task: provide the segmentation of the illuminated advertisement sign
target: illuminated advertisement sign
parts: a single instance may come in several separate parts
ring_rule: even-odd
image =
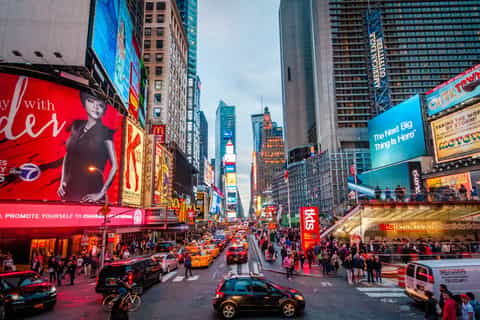
[[[480,153],[480,103],[474,105],[451,114],[431,122],[432,135],[434,142],[435,158],[438,163],[467,157]]]
[[[140,77],[140,63],[138,46],[133,34],[134,29],[130,15],[127,6],[126,0],[96,0],[92,42],[91,46],[94,52],[114,86],[120,98],[127,110],[133,111],[134,116],[139,107]]]
[[[308,248],[312,248],[320,242],[320,237],[319,216],[317,207],[300,207],[301,242],[303,251],[306,252]]]
[[[172,179],[173,157],[171,153],[157,140],[155,144],[155,151],[154,174],[154,204],[159,205],[167,205],[171,199],[172,191]]]
[[[223,133],[223,137],[225,140],[232,139],[233,135],[232,131],[226,131]]]
[[[236,162],[236,158],[235,154],[225,154],[224,157],[224,164],[226,165],[231,164],[235,164]]]
[[[212,214],[219,214],[220,212],[221,197],[219,195],[216,191],[212,189],[211,193],[210,202],[209,213]]]
[[[421,108],[421,101],[419,95],[415,95],[369,121],[368,128],[372,168],[376,168],[396,163],[418,157],[426,154],[425,141]]]
[[[479,64],[450,80],[441,84],[435,88],[426,93],[426,98],[428,114],[429,116],[434,115],[453,106],[457,105],[470,98],[480,95],[480,64]]]
[[[232,220],[236,218],[237,216],[237,215],[236,211],[227,211],[227,218],[230,220]]]
[[[2,228],[14,228],[69,227],[100,227],[104,221],[103,215],[99,214],[101,206],[86,205],[34,204],[23,203],[21,204],[4,204],[0,205],[0,224]],[[144,211],[141,209],[136,209],[121,207],[109,207],[110,211],[108,214],[110,216],[109,221],[109,226],[121,226],[140,225],[144,223]]]
[[[124,163],[123,174],[123,182],[122,203],[133,205],[141,205],[142,193],[142,178],[144,143],[144,139],[143,132],[138,128],[129,120],[127,119],[126,124],[125,143],[123,165]]]
[[[369,34],[370,51],[373,77],[373,83],[376,89],[381,87],[381,82],[386,76],[385,56],[384,51],[383,41],[383,37],[377,37],[376,31]]]
[[[233,164],[228,164],[230,165],[226,165],[225,168],[225,172],[230,173],[234,173],[235,171],[235,165]]]
[[[472,190],[471,178],[469,171],[464,173],[456,174],[426,179],[427,190],[432,191],[436,188],[448,187],[454,190],[459,190],[462,184],[468,191]]]
[[[236,174],[234,173],[226,173],[225,176],[225,185],[228,186],[235,186],[237,185],[236,180]]]
[[[227,192],[227,204],[236,204],[237,202],[237,193],[235,192]]]
[[[91,94],[46,81],[28,77],[0,73],[0,199],[85,201],[90,202],[103,201],[107,189],[109,203],[117,203],[119,194],[119,174],[123,118],[119,112]]]
[[[155,135],[156,137],[156,141],[161,144],[165,144],[165,138],[166,126],[164,125],[151,125],[151,130],[150,134]]]

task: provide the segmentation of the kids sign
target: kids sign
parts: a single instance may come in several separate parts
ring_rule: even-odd
[[[307,249],[312,248],[319,243],[320,239],[319,216],[317,207],[300,207],[301,237],[302,248],[305,253]]]

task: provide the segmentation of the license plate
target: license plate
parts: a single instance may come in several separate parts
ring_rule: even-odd
[[[35,304],[34,307],[36,309],[40,309],[44,307],[44,305],[42,304]]]

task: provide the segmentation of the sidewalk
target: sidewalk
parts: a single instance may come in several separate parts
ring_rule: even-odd
[[[262,266],[262,269],[267,271],[285,274],[286,272],[282,265],[279,246],[275,242],[274,246],[276,251],[278,255],[277,259],[273,262],[267,262],[264,255],[258,245],[256,238],[252,235],[250,235],[250,244],[253,248]],[[322,274],[321,266],[316,265],[312,265],[311,270],[306,259],[303,270],[301,269],[299,264],[296,266],[294,274],[302,276],[312,277],[319,278],[327,278],[337,276],[333,274],[327,276]]]

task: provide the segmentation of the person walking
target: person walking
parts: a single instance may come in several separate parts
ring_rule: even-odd
[[[424,292],[428,299],[425,304],[424,315],[424,319],[427,320],[438,320],[439,314],[438,316],[437,307],[438,304],[437,301],[433,296],[432,292],[428,290]]]
[[[307,249],[307,258],[310,271],[312,268],[312,266],[314,258],[314,252],[312,247],[311,247]]]
[[[282,263],[284,268],[285,268],[286,272],[286,276],[289,281],[292,277],[293,269],[293,262],[290,255],[287,255],[284,259]]]
[[[344,261],[343,266],[346,272],[347,280],[347,281],[349,285],[353,284],[353,278],[354,280],[353,271],[353,265],[352,258],[349,254],[348,256],[346,256]]]
[[[15,266],[12,254],[9,252],[8,252],[3,262],[3,270],[5,273],[12,272],[16,271],[16,266]]]
[[[189,279],[188,278],[190,274],[190,277],[193,277],[192,270],[192,262],[191,255],[188,253],[187,253],[184,259],[185,277],[185,278]]]
[[[449,291],[445,291],[444,293],[443,291],[443,296],[444,304],[442,312],[442,320],[457,320],[457,304],[453,297],[452,293]]]
[[[374,269],[374,262],[372,257],[368,257],[366,261],[367,277],[368,284],[369,283],[375,283],[373,271]]]
[[[60,286],[61,286],[61,282],[64,274],[64,262],[60,259],[56,259],[56,273],[57,285]]]
[[[48,268],[49,278],[49,282],[54,283],[56,280],[56,258],[53,256],[51,256],[48,261],[47,268]]]
[[[70,285],[74,285],[75,276],[76,272],[76,268],[77,266],[75,257],[71,257],[68,263],[67,264],[67,272],[69,275],[70,281]]]
[[[439,304],[443,314],[444,305],[445,305],[444,293],[449,291],[446,285],[444,284],[440,284],[439,289],[440,293]]]
[[[363,277],[364,263],[363,259],[359,254],[355,254],[354,258],[353,259],[353,269],[354,273],[353,278],[353,282],[356,284],[358,284]]]
[[[475,297],[473,293],[472,292],[468,292],[465,294],[469,297],[470,301],[469,303],[471,304],[474,310],[475,320],[480,320],[480,302],[475,300]]]
[[[379,257],[380,256],[375,256],[374,261],[375,280],[378,283],[382,283],[382,263]]]
[[[475,315],[473,307],[470,303],[470,299],[468,295],[464,294],[461,294],[460,297],[462,302],[461,307],[461,320],[475,320]]]
[[[304,269],[305,255],[303,251],[304,250],[300,250],[299,254],[300,266],[301,270],[303,270]]]

